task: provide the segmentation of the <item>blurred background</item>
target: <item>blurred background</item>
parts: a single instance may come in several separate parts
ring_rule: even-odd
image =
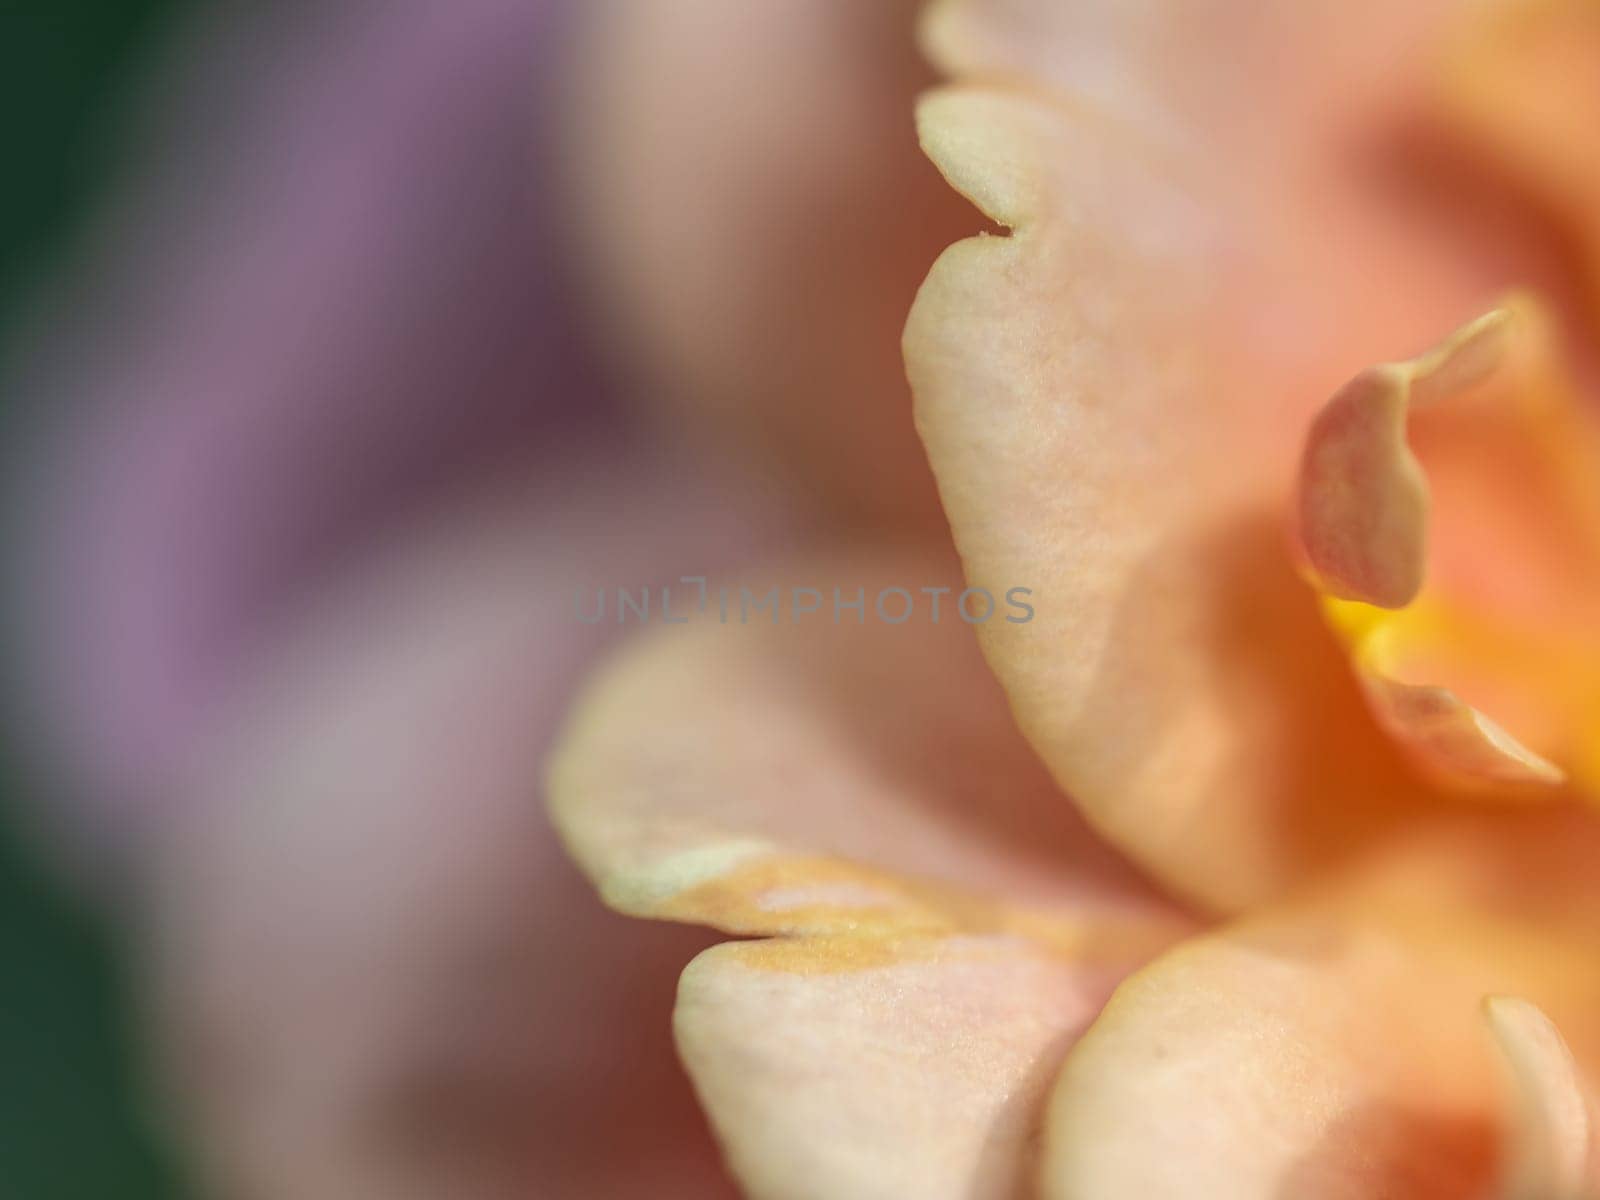
[[[31,816],[23,809],[18,748],[7,739],[0,781],[0,1194],[13,1200],[170,1200],[186,1195],[144,1100],[127,983],[116,950],[116,934],[41,861]],[[4,186],[0,188],[0,328],[11,330],[37,289],[61,266],[96,199],[116,172],[126,99],[149,59],[192,5],[185,0],[11,0],[0,8],[0,119],[4,126]],[[14,358],[19,346],[9,338],[1,344]]]

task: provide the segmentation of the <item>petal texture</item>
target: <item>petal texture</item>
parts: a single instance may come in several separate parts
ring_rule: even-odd
[[[1147,887],[1082,825],[1023,742],[958,610],[955,565],[940,553],[863,551],[816,557],[707,590],[706,608],[689,625],[656,629],[629,646],[598,676],[580,705],[549,770],[555,817],[580,863],[613,905],[637,915],[703,922],[735,933],[831,932],[873,923],[960,924],[967,902],[954,903],[949,890],[1074,912],[1088,908],[1125,913],[1166,911]],[[916,596],[922,608],[901,625],[881,622],[876,601],[892,588]],[[865,599],[863,609],[834,612],[835,588],[843,600]],[[944,589],[938,622],[925,589]],[[904,606],[898,595],[884,609],[898,618]]]
[[[1503,1180],[1506,1142],[1514,1137],[1502,1081],[1480,1014],[1483,996],[1509,986],[1557,1012],[1593,1062],[1600,975],[1592,961],[1574,966],[1575,945],[1516,923],[1467,918],[1438,908],[1369,910],[1346,905],[1280,913],[1179,947],[1126,982],[1070,1056],[1051,1105],[1044,1193],[1052,1200],[1113,1196],[1133,1200],[1178,1195],[1236,1200],[1363,1200],[1377,1195],[1396,1200],[1489,1195]]]
[[[1493,0],[1466,8],[1444,56],[1435,98],[1441,116],[1476,150],[1484,154],[1550,212],[1579,249],[1580,269],[1592,303],[1600,299],[1600,99],[1600,6],[1589,0]]]
[[[1508,1200],[1590,1200],[1600,1193],[1600,1160],[1596,1154],[1594,1105],[1590,1089],[1558,1028],[1537,1006],[1517,998],[1496,997],[1486,1002],[1486,1016],[1511,1073],[1519,1109],[1507,1167],[1504,1193]]]
[[[845,951],[824,939],[729,944],[707,951],[688,968],[681,983],[676,1028],[680,1049],[744,1188],[759,1200],[922,1200],[966,1200],[1030,1195],[1042,1102],[1066,1049],[1098,1010],[1118,976],[1068,962],[1012,939],[976,937],[874,944],[847,937]]]
[[[871,552],[806,560],[707,593],[706,609],[689,626],[655,631],[621,654],[592,686],[550,768],[553,813],[568,844],[609,903],[625,912],[771,938],[713,948],[684,974],[677,1020],[679,1045],[734,1171],[752,1197],[1011,1197],[1029,1180],[1042,1097],[1062,1054],[1121,976],[1190,927],[1084,828],[1022,741],[950,593],[936,623],[927,596],[916,618],[896,626],[877,622],[875,596],[959,586],[944,554]],[[837,586],[847,598],[865,595],[867,620],[793,607]],[[765,597],[777,587],[781,616],[744,616],[745,597]]]
[[[1213,905],[1234,908],[1278,892],[1427,804],[1377,732],[1290,566],[1275,507],[1286,494],[1300,414],[1289,379],[1320,377],[1317,356],[1243,297],[1276,294],[1207,198],[1207,190],[1123,129],[1095,116],[999,90],[950,89],[923,102],[923,142],[955,186],[1012,233],[960,242],[941,258],[919,296],[904,337],[919,422],[970,584],[995,590],[1025,583],[1039,590],[1039,618],[1027,625],[982,627],[983,647],[1033,745],[1095,826],[1168,883]]]

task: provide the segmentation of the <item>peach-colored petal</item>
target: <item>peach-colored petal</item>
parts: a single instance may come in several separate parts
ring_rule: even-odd
[[[1296,4],[1265,6],[1244,0],[935,0],[926,11],[921,38],[931,59],[951,76],[1025,81],[1089,99],[1096,105],[1169,128],[1190,131],[1229,159],[1230,167],[1256,175],[1268,165],[1241,152],[1276,153],[1278,173],[1312,155],[1332,154],[1336,121],[1381,108],[1404,93],[1411,70],[1427,61],[1421,54],[1450,0],[1301,0]]]
[[[1593,866],[1600,858],[1600,818],[1590,806],[1559,801],[1537,805],[1495,806],[1450,804],[1430,821],[1396,831],[1335,879],[1335,885],[1344,892],[1403,907],[1449,904],[1460,910],[1487,911],[1580,944],[1600,942],[1600,878]]]
[[[1467,8],[1455,35],[1444,50],[1436,97],[1440,115],[1471,146],[1490,157],[1550,212],[1581,247],[1582,267],[1593,300],[1600,300],[1600,91],[1600,7],[1591,0],[1490,0]]]
[[[1279,518],[1301,419],[1290,379],[1321,377],[1318,357],[1242,298],[1261,277],[1198,183],[1110,122],[1022,95],[954,88],[929,97],[920,110],[925,146],[957,187],[1012,233],[960,242],[939,260],[918,298],[904,340],[919,422],[970,583],[992,589],[1034,587],[1039,615],[1029,625],[985,625],[979,635],[1024,732],[1094,826],[1169,883],[1212,904],[1237,907],[1281,891],[1426,805],[1374,725],[1291,568]]]
[[[920,0],[823,0],[773,4],[734,0],[587,0],[578,6],[589,28],[576,57],[577,91],[570,106],[578,240],[611,333],[613,357],[636,374],[640,394],[659,407],[671,434],[719,435],[837,519],[941,528],[931,477],[909,420],[910,400],[894,342],[926,263],[967,227],[967,214],[918,152],[908,115],[915,94],[932,80],[914,47],[913,16]]]
[[[1042,1105],[1064,1052],[1098,1010],[1118,976],[1003,938],[904,939],[880,944],[846,936],[842,947],[826,939],[728,944],[705,952],[682,979],[676,1019],[678,1045],[738,1179],[755,1200],[890,1200],[1003,1200],[1024,1194],[1033,1172]]]
[[[677,1025],[680,1048],[734,1170],[753,1197],[1012,1197],[1029,1169],[1040,1101],[1062,1053],[1121,976],[1190,927],[1085,830],[1024,744],[960,614],[955,564],[945,554],[837,552],[726,585],[728,622],[717,584],[693,622],[641,636],[592,685],[549,770],[553,812],[570,849],[610,904],[628,913],[774,938],[718,947],[695,961],[682,980]],[[879,621],[877,598],[892,587],[922,600],[902,625]],[[864,620],[832,613],[836,586],[848,601],[865,591]],[[745,614],[746,597],[765,597],[779,588],[779,616]],[[923,589],[946,588],[938,621]]]
[[[1600,435],[1560,368],[1547,319],[1533,303],[1522,299],[1488,313],[1418,359],[1369,369],[1338,393],[1313,424],[1303,459],[1298,512],[1300,540],[1312,578],[1329,595],[1332,623],[1351,642],[1356,667],[1379,721],[1439,776],[1481,785],[1561,784],[1570,773],[1590,785],[1600,712],[1600,644],[1591,628],[1600,591]],[[1440,481],[1441,503],[1430,507],[1429,482]]]
[[[931,59],[952,78],[1018,87],[1123,119],[1145,137],[1192,158],[1250,236],[1279,267],[1302,331],[1354,345],[1380,334],[1432,336],[1420,316],[1453,320],[1495,289],[1526,282],[1543,249],[1505,213],[1475,207],[1476,196],[1456,187],[1452,163],[1425,125],[1438,56],[1461,0],[1310,0],[1266,5],[1250,0],[936,0],[926,12],[921,38]],[[1281,404],[1300,395],[1287,391],[1270,399]]]
[[[1575,944],[1516,923],[1466,918],[1436,907],[1411,911],[1339,905],[1284,912],[1179,947],[1125,982],[1095,1024],[1071,1052],[1052,1101],[1047,1132],[1045,1195],[1052,1200],[1191,1198],[1227,1200],[1416,1200],[1489,1194],[1501,1177],[1505,1143],[1515,1137],[1492,1047],[1480,1019],[1482,998],[1509,989],[1542,1005],[1576,1035],[1589,1062],[1597,1048],[1600,963],[1574,959]]]
[[[1151,909],[1154,895],[1083,826],[1024,744],[958,610],[959,582],[948,556],[912,551],[869,553],[844,551],[708,588],[705,610],[690,624],[660,628],[640,637],[601,672],[579,707],[549,770],[555,817],[575,855],[611,904],[633,914],[707,923],[739,934],[966,925],[947,889],[1068,911],[1111,904],[1125,912]],[[916,611],[901,625],[880,620],[878,598],[892,587],[915,598]],[[846,601],[865,596],[865,609],[834,612],[835,588]],[[779,611],[752,607],[777,588]],[[937,622],[926,589],[944,588]],[[899,618],[906,598],[896,595],[883,607]],[[679,600],[685,617],[693,608],[694,588]]]
[[[1591,1200],[1600,1194],[1600,1158],[1596,1152],[1595,1108],[1590,1088],[1557,1026],[1536,1006],[1521,998],[1493,997],[1486,1004],[1486,1018],[1509,1068],[1517,1105],[1513,1134],[1509,1144],[1503,1193],[1507,1200]]]
[[[1499,725],[1446,688],[1403,684],[1387,677],[1371,657],[1357,668],[1378,721],[1415,750],[1422,760],[1438,767],[1441,773],[1491,785],[1559,785],[1567,779],[1563,770],[1517,741]]]

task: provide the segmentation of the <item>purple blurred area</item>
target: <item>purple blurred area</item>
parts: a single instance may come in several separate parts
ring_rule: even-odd
[[[443,496],[496,473],[532,470],[559,445],[621,437],[566,297],[549,163],[561,84],[564,5],[537,0],[350,0],[337,4],[230,5],[214,12],[151,75],[152,114],[131,158],[138,170],[106,204],[71,276],[24,335],[26,376],[13,384],[37,419],[20,473],[24,625],[35,739],[75,802],[75,829],[104,853],[134,835],[141,815],[171,799],[176,763],[315,582],[381,537],[394,535]]]
[[[205,1196],[313,1200],[727,1195],[729,1186],[670,1043],[675,973],[708,939],[607,914],[558,848],[542,809],[541,761],[578,682],[619,629],[580,625],[570,605],[575,587],[645,586],[722,567],[773,537],[782,523],[746,484],[624,418],[576,297],[556,161],[576,4],[528,0],[299,0],[214,7],[146,72],[145,105],[121,184],[105,198],[67,273],[14,336],[9,636],[24,668],[10,698],[33,775],[30,815],[71,877],[121,921],[136,971],[158,1106]]]

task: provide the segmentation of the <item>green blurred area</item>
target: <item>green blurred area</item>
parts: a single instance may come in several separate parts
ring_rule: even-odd
[[[142,1121],[131,1020],[109,934],[72,903],[25,851],[19,834],[17,773],[0,762],[0,1197],[4,1200],[169,1200],[180,1195],[172,1173]],[[34,287],[57,265],[91,202],[115,168],[108,150],[121,123],[120,100],[187,0],[0,0],[0,122],[4,177],[0,192],[0,321],[9,325]]]

